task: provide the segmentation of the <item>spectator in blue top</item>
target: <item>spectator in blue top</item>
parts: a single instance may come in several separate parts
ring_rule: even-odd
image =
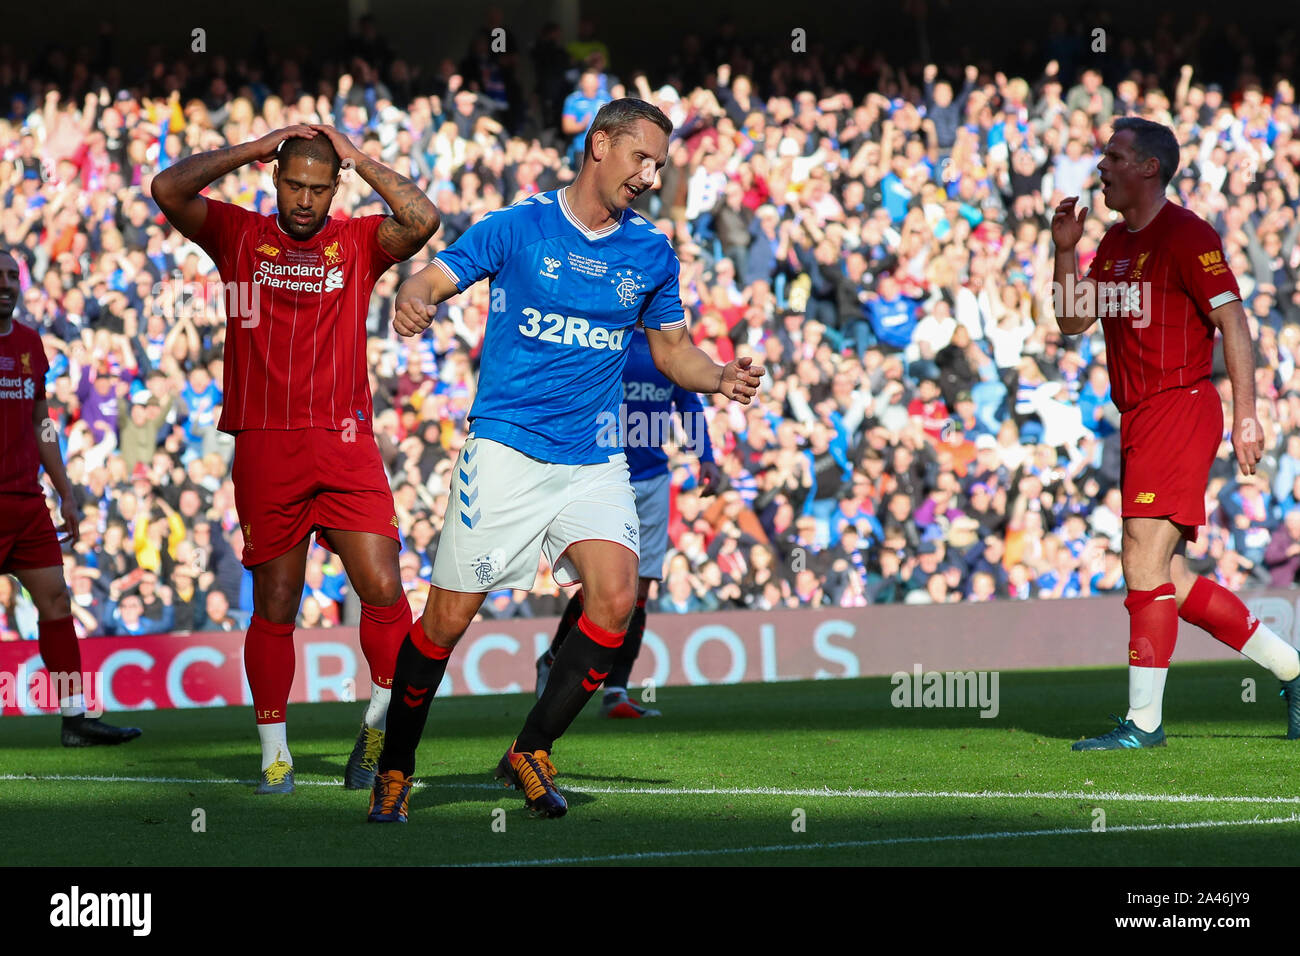
[[[889,350],[900,351],[910,345],[918,320],[918,300],[902,294],[898,281],[891,275],[884,275],[880,282],[880,291],[868,300],[866,308],[877,343]]]
[[[780,258],[779,249],[782,244],[782,239],[779,233],[780,215],[776,207],[770,204],[764,204],[758,208],[756,215],[750,224],[751,241],[747,249],[744,276],[744,280],[747,285],[757,280],[767,280],[776,274]]]
[[[184,405],[185,421],[184,428],[187,444],[196,449],[207,429],[216,424],[215,408],[223,401],[221,391],[204,366],[198,365],[189,374],[187,383],[181,391],[181,399]]]
[[[881,179],[884,207],[888,213],[893,224],[898,225],[902,223],[911,204],[914,194],[904,182],[907,175],[908,159],[902,152],[893,154],[891,161],[891,170]]]
[[[576,168],[583,153],[587,130],[600,108],[611,100],[609,93],[601,90],[601,76],[599,71],[590,68],[583,71],[579,79],[578,88],[565,99],[562,116],[562,130],[564,134],[573,137],[568,152],[569,161]]]
[[[939,70],[933,63],[923,69],[926,116],[934,122],[939,148],[943,151],[951,150],[955,140],[957,129],[961,123],[968,97],[973,90],[978,76],[978,69],[972,65],[965,66],[965,83],[960,93],[954,98],[952,87],[946,80],[936,80]]]
[[[1116,431],[1115,420],[1118,416],[1118,410],[1112,405],[1108,374],[1105,366],[1093,364],[1089,369],[1087,384],[1080,391],[1078,402],[1084,426],[1088,428],[1100,439],[1105,439]]]
[[[123,597],[120,602],[110,602],[105,606],[104,633],[108,635],[129,635],[133,636],[164,633],[172,629],[174,621],[174,609],[172,605],[170,592],[165,589],[160,589],[160,593],[164,595],[162,615],[157,621],[144,615],[143,603],[139,595],[132,593]]]

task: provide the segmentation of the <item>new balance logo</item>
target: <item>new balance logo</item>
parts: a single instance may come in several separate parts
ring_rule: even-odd
[[[1142,492],[1135,495],[1134,503],[1139,504],[1149,504],[1154,503],[1156,497],[1155,493],[1149,492]]]

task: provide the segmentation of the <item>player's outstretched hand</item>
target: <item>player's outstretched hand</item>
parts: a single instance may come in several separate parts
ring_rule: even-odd
[[[752,357],[746,356],[729,363],[724,367],[718,391],[728,398],[747,405],[758,390],[760,380],[766,370],[761,366],[752,366]]]
[[[310,126],[305,124],[296,124],[270,132],[257,141],[259,152],[257,159],[263,163],[269,163],[275,160],[277,151],[282,142],[290,138],[313,138],[317,132]]]
[[[1058,206],[1052,220],[1051,230],[1053,241],[1059,251],[1068,251],[1073,249],[1081,238],[1088,211],[1088,207],[1083,207],[1076,213],[1075,209],[1079,196],[1066,197]]]
[[[419,335],[428,328],[432,321],[433,311],[424,301],[417,299],[407,299],[397,304],[393,326],[400,335],[407,337]]]
[[[1263,427],[1256,416],[1247,415],[1239,418],[1234,422],[1232,437],[1233,447],[1242,475],[1253,475],[1256,471],[1256,467],[1262,458],[1266,442]]]

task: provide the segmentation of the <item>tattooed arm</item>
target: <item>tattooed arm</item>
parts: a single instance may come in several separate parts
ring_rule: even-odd
[[[299,124],[274,131],[255,141],[223,149],[194,154],[178,162],[157,175],[152,181],[151,194],[171,224],[187,237],[193,237],[202,227],[207,214],[206,200],[198,194],[217,179],[253,161],[271,162],[283,140],[295,137],[311,138],[317,134],[311,127]]]
[[[356,148],[346,136],[333,127],[313,124],[311,128],[327,136],[342,160],[351,160],[357,172],[383,199],[392,211],[392,215],[384,220],[377,231],[377,240],[383,249],[398,260],[406,260],[423,248],[439,228],[440,216],[434,204],[415,183],[386,166],[373,160]]]

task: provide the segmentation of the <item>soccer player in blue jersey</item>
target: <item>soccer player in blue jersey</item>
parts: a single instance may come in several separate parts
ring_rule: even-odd
[[[572,185],[488,214],[399,289],[393,328],[404,336],[421,334],[432,321],[435,306],[488,277],[492,286],[477,392],[469,419],[470,433],[456,463],[426,609],[399,649],[385,743],[369,811],[372,822],[405,822],[418,743],[449,656],[491,589],[532,587],[541,553],[545,553],[560,584],[583,583],[585,608],[554,661],[546,688],[496,768],[497,777],[524,792],[526,806],[539,816],[562,817],[568,805],[553,783],[552,747],[610,673],[636,601],[639,526],[625,453],[608,441],[609,417],[618,415],[629,338],[638,321],[644,326],[654,363],[674,384],[696,393],[719,393],[748,405],[764,373],[748,357],[720,366],[692,344],[680,300],[677,259],[667,238],[629,208],[666,162],[671,124],[661,110],[626,97],[603,106],[587,131],[582,168]]]
[[[681,415],[685,445],[699,457],[701,493],[711,495],[722,477],[715,462],[700,397],[672,383],[655,366],[646,335],[637,329],[631,337],[623,380],[624,402],[618,422],[610,421],[610,443],[620,442],[626,453],[640,527],[639,577],[635,609],[605,685],[600,714],[607,718],[632,719],[660,716],[660,712],[631,701],[627,692],[628,682],[640,649],[646,625],[646,605],[651,582],[661,580],[667,547],[670,504],[670,472],[663,444],[673,436],[674,410]],[[537,659],[537,696],[542,696],[557,654],[583,610],[583,594],[579,588],[565,608],[551,646]]]

